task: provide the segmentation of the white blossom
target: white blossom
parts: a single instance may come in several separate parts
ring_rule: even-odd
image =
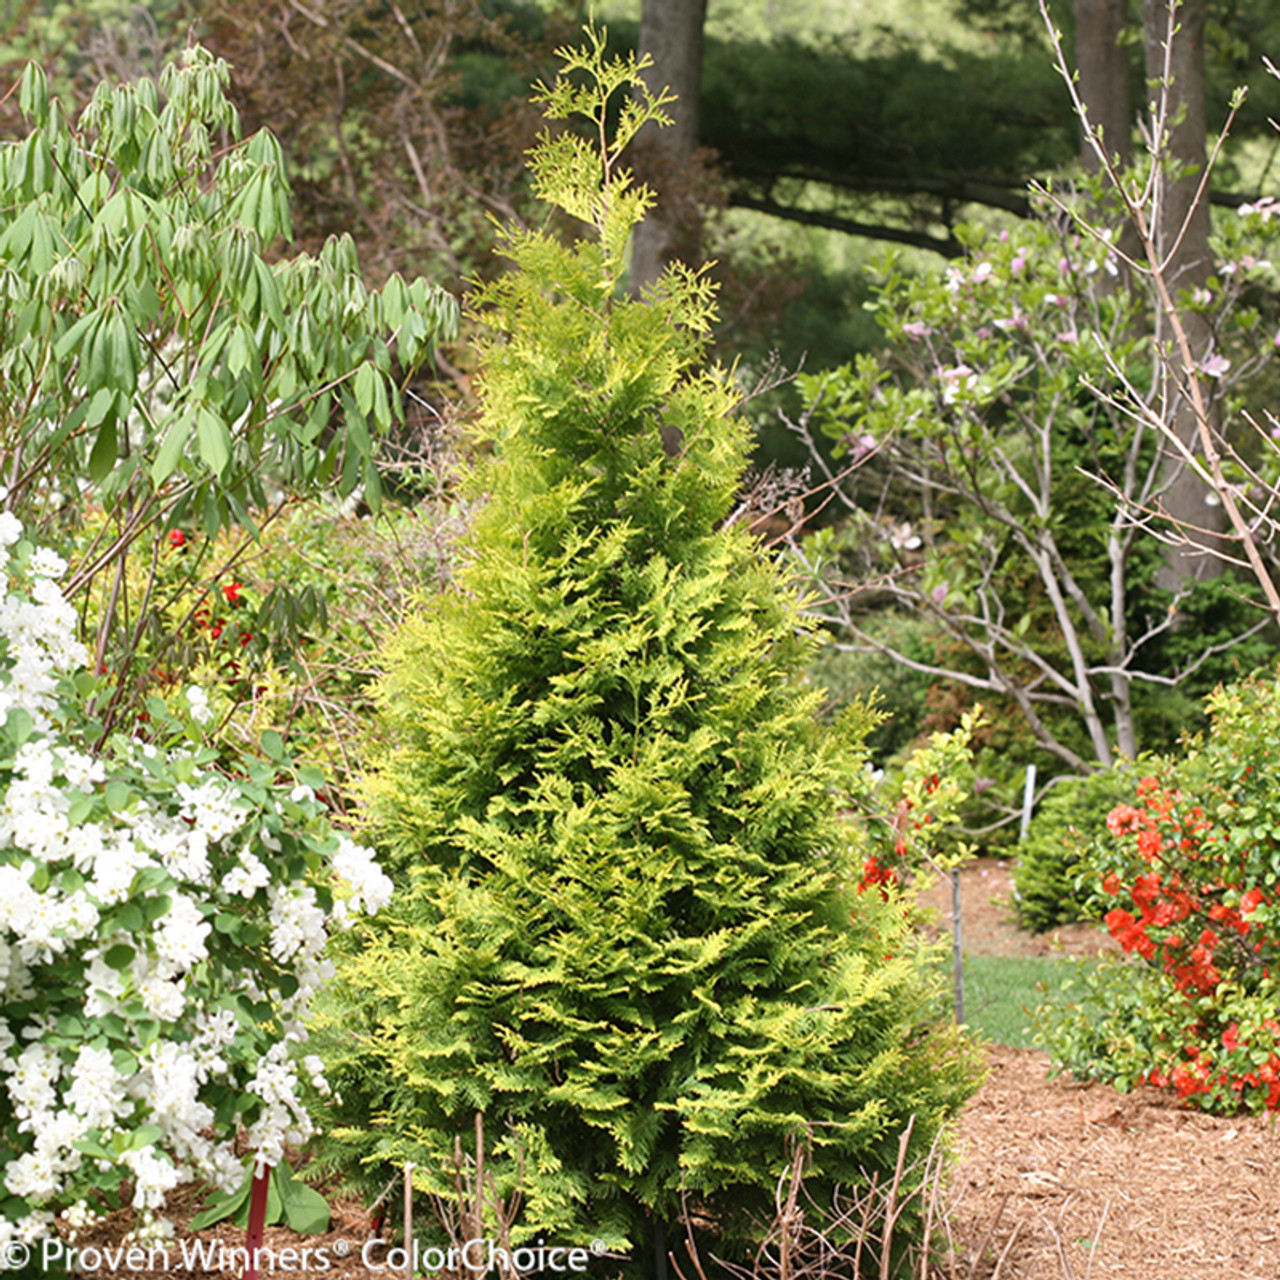
[[[189,711],[193,720],[202,725],[208,724],[214,717],[214,713],[210,705],[207,692],[198,686],[191,686],[186,691],[186,697]]]
[[[213,1084],[262,1102],[249,1138],[260,1162],[278,1163],[287,1144],[305,1141],[312,1131],[304,1094],[329,1090],[320,1057],[308,1054],[299,1073],[292,1056],[306,1039],[308,1005],[335,970],[324,954],[329,929],[358,911],[376,912],[390,900],[392,885],[369,850],[342,836],[330,860],[330,873],[350,891],[327,915],[311,882],[286,867],[283,794],[297,804],[315,805],[313,788],[273,789],[260,799],[203,766],[189,744],[163,750],[138,738],[125,746],[134,764],[167,781],[168,789],[129,785],[126,804],[102,802],[114,766],[73,741],[63,725],[76,723],[73,687],[62,679],[89,660],[75,633],[77,619],[55,580],[67,569],[59,555],[36,549],[18,569],[6,550],[23,535],[17,519],[0,511],[0,720],[21,709],[32,725],[0,783],[0,998],[7,1009],[34,1005],[35,1012],[0,1017],[0,1084],[6,1101],[0,1176],[6,1191],[38,1206],[63,1207],[65,1225],[74,1234],[92,1221],[82,1193],[116,1168],[130,1178],[142,1222],[137,1237],[158,1238],[172,1227],[157,1213],[171,1189],[194,1178],[228,1189],[243,1177],[233,1134],[216,1132],[217,1116],[205,1091]],[[89,1133],[132,1133],[147,1124],[161,1137],[116,1157],[86,1156],[76,1148]],[[212,1000],[229,992],[271,1003],[279,1029],[276,1041]],[[54,1216],[43,1207],[16,1222],[0,1221],[0,1242],[40,1239],[54,1229]],[[226,935],[213,927],[215,905],[266,928],[257,958],[233,927]],[[207,693],[192,685],[185,697],[192,719],[204,724],[212,717]],[[110,1015],[118,1028],[107,1043],[91,1024]],[[140,1016],[164,1024],[160,1035],[134,1029]],[[2,575],[6,563],[12,575],[26,574],[26,596]],[[67,1026],[89,1027],[85,1043],[68,1042]],[[324,837],[309,830],[298,836],[318,852]],[[68,1000],[66,972],[77,973],[78,993]],[[60,965],[56,983],[45,981],[45,965]]]
[[[133,1111],[133,1104],[127,1097],[126,1088],[128,1081],[116,1071],[110,1050],[96,1049],[86,1045],[81,1047],[71,1072],[72,1083],[65,1096],[68,1104],[86,1120],[89,1127],[104,1129],[114,1127],[118,1121]]]
[[[187,970],[208,955],[206,940],[212,928],[192,899],[184,895],[174,894],[155,939],[156,951],[160,958],[177,971]]]
[[[353,891],[349,908],[373,914],[390,903],[394,888],[393,882],[376,864],[373,851],[341,836],[338,850],[331,860],[334,872],[351,886]]]

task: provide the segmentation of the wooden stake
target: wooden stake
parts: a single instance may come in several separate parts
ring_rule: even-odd
[[[412,1170],[416,1167],[414,1163],[407,1161],[404,1171],[404,1247],[406,1256],[405,1269],[406,1276],[412,1277],[414,1271],[413,1262],[413,1189],[411,1176]]]
[[[246,1268],[243,1274],[243,1280],[258,1280],[258,1257],[263,1246],[265,1222],[271,1167],[262,1165],[255,1174],[251,1192],[250,1209],[246,1240]]]

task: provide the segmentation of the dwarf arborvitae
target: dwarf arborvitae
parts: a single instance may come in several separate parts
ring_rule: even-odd
[[[622,146],[663,105],[644,95],[633,63],[607,63],[591,32],[586,52],[563,51],[566,73],[544,95],[550,118],[588,117],[592,134],[547,133],[531,157],[539,194],[591,230],[570,248],[546,233],[510,231],[504,247],[515,268],[478,293],[473,311],[487,326],[471,488],[480,503],[458,577],[391,641],[367,792],[374,831],[402,884],[396,903],[351,945],[334,1000],[332,1077],[345,1096],[332,1136],[371,1165],[416,1161],[424,1188],[483,1112],[491,1171],[524,1193],[518,1233],[570,1245],[598,1239],[647,1263],[652,1238],[673,1240],[683,1201],[729,1249],[768,1207],[795,1140],[808,1144],[814,1193],[893,1167],[900,1132],[912,1116],[922,1149],[973,1088],[973,1070],[954,1034],[934,1022],[935,997],[914,959],[898,905],[859,895],[841,800],[863,785],[847,742],[821,729],[804,672],[812,647],[795,586],[743,526],[729,521],[749,442],[728,375],[699,365],[713,315],[706,277],[677,266],[641,301],[621,293],[626,238],[650,200],[617,165]]]

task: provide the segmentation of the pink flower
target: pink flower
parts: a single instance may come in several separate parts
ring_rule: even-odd
[[[1245,216],[1256,214],[1260,216],[1264,222],[1268,221],[1276,211],[1276,202],[1273,196],[1263,196],[1254,204],[1242,204],[1237,211],[1240,216]]]
[[[916,338],[922,338],[927,336],[933,332],[932,327],[925,323],[920,321],[911,321],[903,324],[902,328],[904,333]],[[1280,342],[1280,334],[1277,334],[1277,341]]]
[[[1026,268],[1026,259],[1020,254],[1013,258],[1010,264],[1010,270],[1012,274],[1019,274]]]
[[[1217,379],[1222,377],[1230,367],[1232,361],[1220,354],[1215,354],[1201,363],[1199,369],[1208,377]]]
[[[1027,329],[1027,318],[1015,302],[1012,315],[1007,318],[996,319],[995,327],[1003,331]]]

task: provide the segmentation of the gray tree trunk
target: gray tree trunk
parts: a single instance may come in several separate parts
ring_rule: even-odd
[[[1101,128],[1103,143],[1109,155],[1119,157],[1121,166],[1127,169],[1133,162],[1133,117],[1129,91],[1128,58],[1118,40],[1127,15],[1127,0],[1075,0],[1076,50],[1079,94],[1087,109],[1088,124],[1091,129]],[[1087,172],[1096,173],[1102,165],[1094,149],[1087,140],[1082,142],[1082,163]]]
[[[1168,131],[1164,149],[1165,169],[1159,184],[1157,213],[1153,230],[1174,298],[1202,286],[1214,270],[1209,243],[1210,221],[1208,199],[1194,199],[1205,169],[1207,124],[1205,95],[1204,38],[1207,0],[1179,0],[1171,48],[1168,0],[1143,0],[1143,21],[1146,74],[1153,98],[1160,93],[1160,84],[1168,79]],[[1186,529],[1202,531],[1191,536],[1215,546],[1224,526],[1221,506],[1209,504],[1210,490],[1184,465],[1174,460],[1171,452],[1164,508],[1171,519]],[[1219,555],[1194,553],[1190,548],[1172,547],[1158,582],[1172,591],[1188,581],[1219,577],[1226,565]],[[1175,376],[1165,374],[1156,391],[1166,397],[1167,413],[1182,441],[1195,445],[1199,429],[1188,398],[1177,391]],[[1197,362],[1210,350],[1211,330],[1202,317],[1184,308],[1180,315]],[[1155,335],[1162,347],[1171,341],[1167,321],[1159,317]]]
[[[681,181],[697,145],[700,86],[706,0],[643,0],[638,53],[652,57],[653,65],[641,74],[654,93],[666,87],[678,97],[669,110],[676,123],[662,130],[647,125],[638,138],[636,168],[658,193],[658,204],[633,234],[630,291],[634,294],[658,279],[666,265],[676,256],[697,257],[696,242],[697,212],[688,198],[680,199],[677,194],[685,189]]]

